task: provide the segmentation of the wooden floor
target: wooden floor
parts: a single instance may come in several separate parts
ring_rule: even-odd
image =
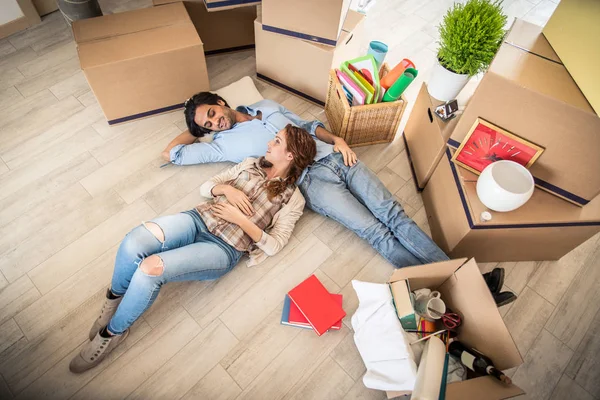
[[[319,337],[309,331],[279,325],[283,294],[313,272],[332,290],[344,294],[344,308],[351,316],[358,304],[349,282],[354,279],[383,283],[393,270],[370,246],[336,223],[307,210],[284,251],[256,269],[240,265],[220,281],[168,284],[153,307],[135,324],[128,339],[98,367],[79,376],[68,372],[68,363],[86,341],[89,328],[96,317],[112,272],[115,252],[124,234],[143,220],[192,208],[200,201],[199,186],[205,179],[223,169],[227,164],[160,168],[159,151],[186,126],[181,111],[109,128],[79,66],[74,44],[59,12],[43,17],[43,24],[0,41],[0,399],[100,399],[137,398],[175,399],[292,398],[315,399],[384,399],[384,393],[364,388],[361,377],[366,372],[354,344],[348,317],[341,331]],[[600,399],[600,242],[598,234],[558,262],[501,263],[507,272],[506,288],[519,294],[518,301],[500,309],[526,363],[509,373],[532,399]],[[435,58],[436,27],[450,0],[378,0],[367,21],[369,39],[381,39],[391,45],[388,61],[392,64],[407,56],[420,68],[419,81],[408,90],[408,100],[413,101]],[[428,229],[421,199],[414,188],[400,136],[392,144],[358,148],[359,155],[379,176],[423,229]],[[213,89],[255,72],[253,50],[207,59]],[[543,25],[557,6],[551,0],[505,0],[506,13]],[[262,95],[280,102],[306,119],[325,119],[323,110],[258,81]],[[149,1],[102,1],[105,13],[150,5]],[[481,270],[488,271],[495,265],[484,264]]]

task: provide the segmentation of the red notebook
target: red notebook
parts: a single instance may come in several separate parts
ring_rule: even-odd
[[[289,308],[289,313],[288,322],[289,324],[306,326],[309,327],[311,326],[307,319],[304,316],[297,306],[292,302]],[[340,294],[330,294],[332,297],[341,308],[344,297]],[[338,320],[330,329],[337,330],[341,330],[342,320]]]
[[[340,304],[335,300],[318,279],[315,275],[312,275],[290,291],[288,295],[292,301],[298,308],[319,336],[324,333],[339,321],[346,315]]]

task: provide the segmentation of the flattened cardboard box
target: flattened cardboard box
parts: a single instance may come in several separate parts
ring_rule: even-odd
[[[452,134],[450,144],[454,147],[458,147],[478,117],[545,148],[544,152],[530,168],[537,185],[580,206],[586,204],[600,193],[600,120],[558,57],[542,34],[539,26],[516,20],[487,72],[479,85]]]
[[[557,260],[600,231],[600,195],[584,207],[577,207],[543,190],[536,188],[531,198],[525,205],[511,212],[495,212],[487,209],[480,201],[476,193],[477,176],[451,162],[452,151],[447,149],[422,194],[424,204],[433,239],[443,251],[451,257],[474,257],[480,262],[531,261]],[[483,221],[480,214],[484,211],[489,211],[492,215],[491,221]]]
[[[323,106],[326,99],[330,69],[339,67],[342,62],[359,56],[360,48],[364,35],[364,15],[350,10],[340,37],[340,42],[337,47],[331,47],[303,40],[293,38],[262,30],[260,17],[255,22],[256,50],[257,76],[282,88]]]
[[[261,4],[261,0],[203,0],[206,6],[207,10],[211,12],[214,11],[219,11],[226,10],[253,5],[257,5]]]
[[[176,3],[155,8],[147,8],[73,22],[73,30],[82,69],[109,123],[113,124],[181,108],[185,100],[195,93],[210,90],[202,42],[183,4]]]
[[[208,55],[254,48],[254,21],[257,16],[256,6],[249,6],[209,12],[203,0],[185,1],[183,2],[204,46],[204,53]],[[154,6],[178,2],[178,0],[153,0]]]
[[[463,323],[457,330],[459,340],[469,347],[477,349],[490,358],[498,369],[504,370],[522,365],[523,360],[500,314],[493,298],[474,259],[461,258],[438,263],[401,268],[390,277],[389,283],[401,280],[408,280],[411,290],[426,288],[439,291],[446,305],[463,316]],[[485,376],[448,384],[446,390],[446,400],[500,400],[523,394],[523,390],[514,385],[504,385],[493,377]],[[387,397],[392,398],[410,393],[389,391]]]
[[[429,95],[426,84],[423,83],[405,128],[403,135],[418,190],[422,191],[433,173],[439,161],[444,154],[446,143],[458,121],[460,119],[460,115],[448,121],[442,121],[435,113],[435,107],[444,103],[435,99]]]
[[[597,114],[600,115],[600,78],[598,74],[598,66],[600,62],[600,45],[598,41],[600,37],[600,2],[593,0],[562,0],[543,29],[544,35],[560,58]]]
[[[262,5],[262,29],[284,35],[316,42],[324,45],[335,46],[344,39],[340,36],[349,8],[351,0],[263,0]]]

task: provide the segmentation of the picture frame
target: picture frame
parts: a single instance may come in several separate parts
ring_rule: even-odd
[[[456,164],[478,175],[490,164],[496,161],[503,160],[509,160],[514,161],[528,168],[539,158],[545,149],[538,145],[522,138],[495,125],[481,118],[477,118],[470,130],[452,157],[452,161]]]

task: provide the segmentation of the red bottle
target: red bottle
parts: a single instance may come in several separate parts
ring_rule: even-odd
[[[414,64],[409,59],[404,59],[399,63],[387,74],[382,78],[380,82],[381,86],[385,88],[386,90],[396,82],[396,81],[402,74],[407,68],[415,68]]]

